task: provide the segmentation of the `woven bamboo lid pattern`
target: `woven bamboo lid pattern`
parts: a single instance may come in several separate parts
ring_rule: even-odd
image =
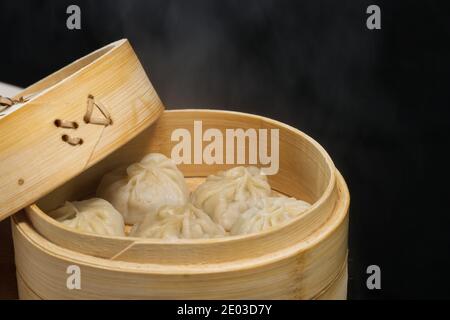
[[[164,107],[128,41],[120,40],[98,50],[76,61],[24,90],[17,96],[10,98],[0,97],[0,220],[27,206],[93,165],[124,144],[153,123],[162,114]]]

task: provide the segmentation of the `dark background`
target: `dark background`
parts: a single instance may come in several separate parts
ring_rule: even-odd
[[[0,5],[0,81],[27,86],[68,63],[110,42],[125,37],[130,40],[167,108],[200,107],[228,109],[265,115],[292,125],[312,136],[326,148],[345,177],[351,191],[350,269],[349,298],[450,298],[450,225],[448,172],[449,154],[449,69],[450,12],[434,1],[266,1],[139,1],[135,0],[69,1],[2,1]],[[71,4],[80,5],[82,12],[82,31],[71,31],[66,28],[66,7]],[[366,267],[372,264],[380,265],[382,274],[382,290],[372,292],[366,288]],[[366,29],[366,7],[371,4],[380,5],[382,13],[382,30]]]

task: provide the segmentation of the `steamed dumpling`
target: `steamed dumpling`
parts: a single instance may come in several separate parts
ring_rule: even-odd
[[[271,188],[265,175],[256,167],[242,167],[237,167],[208,176],[205,182],[200,185],[193,193],[191,198],[192,202],[195,206],[204,210],[214,221],[222,226],[228,232],[242,212],[243,212],[253,205],[261,198],[269,196],[271,192]]]
[[[97,190],[97,195],[109,201],[124,217],[125,223],[130,224],[134,224],[142,221],[145,216],[153,214],[161,207],[165,205],[183,205],[188,201],[189,192],[182,173],[178,169],[172,160],[161,154],[155,153],[151,153],[146,156],[138,163],[132,164],[126,169],[118,169],[104,176]]]
[[[225,231],[221,226],[214,223],[208,215],[201,210],[195,207],[191,204],[187,204],[183,206],[164,206],[154,215],[147,215],[142,222],[134,226],[129,236],[137,237],[165,239],[169,240],[178,239],[187,239],[210,238],[225,236]]]
[[[304,201],[286,197],[268,197],[259,200],[255,205],[240,215],[239,217],[231,229],[230,235],[238,235],[256,233],[267,229],[276,226],[283,224],[303,214],[311,205]]]
[[[124,229],[125,225],[122,215],[108,202],[102,199],[97,198],[93,198],[85,201],[66,202],[65,205],[51,212],[49,214],[63,224],[78,231],[83,232],[92,233],[100,235],[115,236],[125,236]]]

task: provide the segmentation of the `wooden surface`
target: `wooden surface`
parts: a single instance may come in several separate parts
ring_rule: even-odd
[[[18,106],[14,106],[1,113],[0,120],[0,206],[0,220],[34,202],[65,182],[82,172],[134,137],[157,119],[164,109],[146,74],[128,41],[121,40],[107,46],[73,63],[26,89],[14,98],[33,96],[22,107],[12,112]],[[86,120],[85,114],[88,108],[88,98],[92,95],[96,105],[103,105],[112,116],[112,124],[107,126],[95,124]],[[57,120],[70,121],[77,124],[76,129],[58,127]],[[83,144],[73,146],[66,142],[78,138]],[[95,108],[93,117],[103,119],[100,111]]]
[[[45,299],[171,299],[231,299],[235,298],[274,299],[313,299],[324,295],[327,288],[334,288],[328,298],[345,298],[346,287],[342,270],[347,258],[348,217],[349,195],[344,181],[324,150],[313,140],[296,129],[266,118],[233,112],[200,110],[179,110],[167,112],[150,128],[99,163],[27,209],[27,215],[21,214],[14,217],[14,231],[17,271],[24,283],[21,288]],[[43,213],[65,201],[82,198],[91,194],[103,174],[113,168],[136,161],[149,152],[160,152],[170,156],[171,145],[170,138],[173,128],[189,128],[198,119],[202,120],[205,127],[213,127],[223,131],[227,128],[280,128],[280,172],[268,178],[274,189],[285,194],[313,202],[311,209],[288,224],[255,234],[215,239],[198,239],[169,242],[156,239],[145,239],[118,237],[104,237],[79,233],[62,227]],[[83,280],[82,290],[66,290],[66,267],[73,264],[80,266]],[[179,165],[186,177],[205,176],[228,166]],[[341,279],[340,285],[332,286],[336,279]],[[32,227],[29,217],[39,231]]]

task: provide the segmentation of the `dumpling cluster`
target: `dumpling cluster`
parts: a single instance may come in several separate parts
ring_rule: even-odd
[[[286,223],[304,213],[311,206],[307,202],[282,196],[273,196],[271,188],[266,176],[256,167],[237,167],[211,175],[190,194],[183,175],[172,160],[161,154],[153,153],[143,158],[140,162],[116,170],[105,175],[97,189],[97,198],[78,202],[68,202],[51,214],[64,224],[79,231],[114,236],[125,236],[125,224],[133,225],[129,236],[170,240],[211,238],[256,233]]]

